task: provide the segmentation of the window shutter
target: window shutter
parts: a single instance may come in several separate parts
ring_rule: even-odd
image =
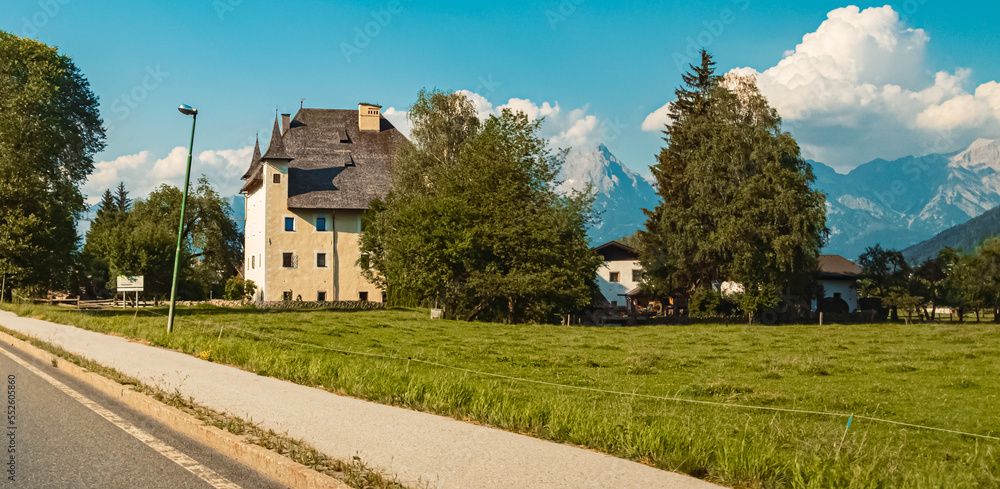
[[[292,268],[297,269],[298,267],[298,256],[296,253],[294,256],[293,254],[293,259]]]

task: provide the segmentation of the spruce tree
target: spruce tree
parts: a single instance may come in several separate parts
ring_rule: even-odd
[[[819,251],[825,237],[825,196],[810,187],[814,179],[810,166],[801,158],[799,147],[790,134],[780,131],[781,119],[759,91],[752,78],[731,75],[724,78],[715,76],[711,56],[703,52],[702,63],[684,76],[685,86],[677,90],[678,101],[673,105],[665,139],[666,144],[652,169],[662,202],[648,214],[646,230],[640,234],[640,256],[647,273],[648,287],[658,292],[688,292],[727,280],[743,283],[746,293],[742,303],[750,315],[774,303],[791,284],[807,283],[816,266]],[[809,292],[799,285],[802,296]]]
[[[104,218],[109,212],[114,213],[117,209],[114,197],[110,189],[107,189],[103,195],[101,202],[99,204],[95,221],[104,219]]]
[[[114,204],[117,210],[122,213],[128,212],[130,208],[132,200],[128,198],[128,193],[124,185],[124,182],[120,182],[115,194],[114,199]]]

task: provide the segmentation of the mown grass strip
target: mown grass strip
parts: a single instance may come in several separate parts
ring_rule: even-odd
[[[582,446],[735,487],[1000,487],[1000,453],[995,442],[980,442],[961,435],[860,422],[857,416],[878,417],[993,436],[1000,431],[994,400],[1000,397],[1000,329],[992,325],[962,324],[751,327],[744,325],[700,325],[623,328],[595,328],[430,321],[425,310],[392,310],[364,312],[235,310],[206,307],[180,308],[175,334],[166,335],[162,310],[134,312],[109,311],[83,314],[56,307],[8,306],[25,316],[46,315],[50,320],[145,341],[266,375],[378,402],[432,412],[542,438]],[[533,385],[383,358],[374,355],[419,359],[519,378],[615,391],[814,411],[857,413],[845,437],[844,420],[815,415],[751,412],[666,403],[658,400]],[[350,356],[301,345],[313,345],[367,353],[369,357]],[[261,339],[258,334],[274,336],[288,342]]]

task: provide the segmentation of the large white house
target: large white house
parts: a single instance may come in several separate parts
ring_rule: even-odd
[[[262,155],[257,145],[241,191],[246,197],[245,276],[256,284],[255,300],[274,301],[285,300],[326,301],[347,300],[382,301],[382,292],[364,278],[357,264],[360,254],[361,216],[373,199],[385,197],[391,187],[390,165],[396,149],[407,140],[381,113],[378,105],[360,104],[357,110],[301,109],[296,115],[282,114],[280,123],[276,120],[267,151]]]
[[[625,295],[639,286],[642,280],[642,268],[638,258],[638,252],[634,249],[617,241],[612,241],[599,246],[595,249],[604,259],[604,263],[598,270],[597,280],[602,296],[613,306],[622,306],[626,305]]]

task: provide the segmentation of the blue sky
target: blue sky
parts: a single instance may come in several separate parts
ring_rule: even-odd
[[[676,62],[702,43],[714,54],[721,74],[736,68],[758,74],[761,88],[786,119],[786,127],[800,140],[806,156],[829,163],[842,172],[873,158],[958,149],[979,137],[1000,137],[1000,65],[1000,34],[995,24],[1000,12],[998,3],[910,0],[879,9],[884,3],[807,2],[798,4],[759,0],[728,0],[689,2],[605,2],[593,0],[478,2],[266,2],[253,0],[129,1],[39,0],[8,2],[0,19],[0,29],[41,40],[72,56],[98,96],[109,133],[107,150],[97,156],[98,168],[85,190],[91,197],[122,179],[142,195],[158,183],[179,181],[191,122],[174,109],[183,102],[200,109],[195,148],[198,158],[194,172],[207,172],[228,194],[236,191],[256,132],[266,142],[275,112],[295,112],[302,98],[306,107],[352,108],[360,101],[375,101],[399,116],[423,87],[473,91],[484,115],[506,104],[547,118],[545,133],[558,146],[605,144],[634,171],[646,174],[661,143],[655,111],[671,101],[681,76]]]

